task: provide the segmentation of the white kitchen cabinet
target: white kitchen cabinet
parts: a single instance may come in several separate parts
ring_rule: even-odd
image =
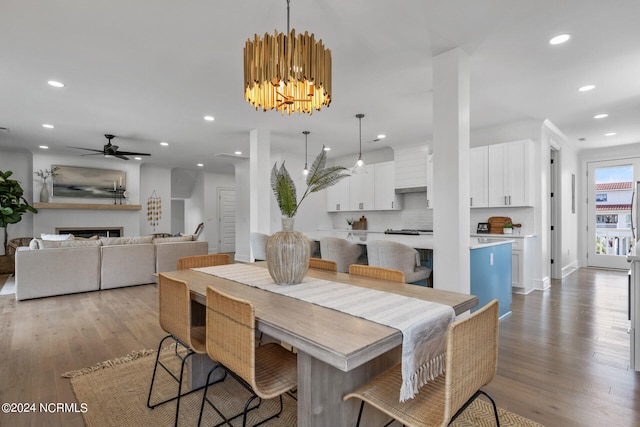
[[[433,175],[434,177],[433,170],[433,155],[429,154],[427,157],[427,193],[426,198],[427,208],[432,209],[433,207],[434,182]]]
[[[399,148],[394,150],[395,175],[395,189],[405,189],[426,188],[427,184],[427,178],[428,148],[425,144],[424,146],[418,146]]]
[[[488,146],[482,146],[478,147],[470,148],[470,207],[474,208],[485,207],[489,207],[489,194],[488,171]]]
[[[375,170],[373,165],[366,165],[356,174],[352,174],[349,178],[349,196],[350,200],[349,207],[349,211],[373,210],[375,201]]]
[[[326,189],[327,201],[327,212],[350,211],[350,177],[342,179],[336,184]]]
[[[529,140],[522,140],[513,142],[497,144],[488,146],[488,179],[489,207],[518,206],[532,206],[533,188],[533,180],[531,176],[533,157],[533,142]]]
[[[402,208],[401,203],[401,199],[398,194],[395,193],[395,167],[393,161],[374,164],[375,187],[374,210],[399,210]]]

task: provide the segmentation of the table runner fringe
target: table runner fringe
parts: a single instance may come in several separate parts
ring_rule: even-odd
[[[79,376],[88,374],[95,371],[119,365],[144,357],[147,357],[156,354],[157,350],[145,349],[140,350],[135,350],[125,356],[112,359],[100,362],[95,365],[76,370],[69,371],[62,374],[62,378],[73,378]],[[175,343],[165,348],[168,349],[175,347]]]
[[[400,403],[413,398],[418,393],[420,388],[429,382],[434,380],[440,375],[444,374],[445,368],[445,352],[428,361],[419,367],[417,371],[412,374],[407,380],[403,381],[400,392]]]

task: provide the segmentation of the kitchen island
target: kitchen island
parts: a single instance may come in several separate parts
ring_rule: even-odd
[[[498,299],[500,306],[499,314],[501,318],[511,313],[510,307],[512,298],[512,246],[513,240],[505,239],[505,235],[500,235],[500,238],[484,237],[469,237],[470,261],[470,293],[479,298],[479,303],[476,309],[480,308],[492,299]],[[429,233],[414,235],[386,234],[382,232],[362,230],[319,230],[321,231],[303,232],[310,240],[320,241],[321,237],[339,237],[366,246],[368,242],[378,240],[392,241],[404,244],[419,250],[429,250],[436,254],[433,241],[433,235]]]

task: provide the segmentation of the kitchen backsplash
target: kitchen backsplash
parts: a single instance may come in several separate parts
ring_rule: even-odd
[[[403,195],[403,209],[399,211],[366,211],[333,213],[329,214],[332,222],[332,228],[344,230],[347,226],[346,218],[358,219],[363,215],[367,218],[368,230],[381,231],[388,229],[433,229],[433,209],[426,209],[426,193],[408,193]],[[522,223],[521,234],[533,234],[534,230],[533,220],[534,216],[533,208],[475,208],[470,211],[470,233],[475,233],[479,222],[487,222],[491,216],[503,216],[510,217],[514,223]]]

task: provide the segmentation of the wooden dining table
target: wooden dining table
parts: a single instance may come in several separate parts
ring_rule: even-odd
[[[297,426],[334,427],[355,425],[359,406],[354,400],[342,401],[344,395],[400,362],[402,337],[401,331],[384,325],[327,308],[204,273],[192,270],[162,273],[172,278],[186,281],[190,289],[193,309],[197,316],[203,316],[207,287],[212,286],[234,296],[251,301],[255,308],[257,329],[273,339],[287,343],[297,349],[298,363]],[[452,306],[457,316],[479,304],[476,296],[413,285],[393,282],[316,269],[309,269],[307,276],[369,288],[439,303]],[[190,373],[193,386],[204,382],[210,365],[206,357],[193,360]],[[266,262],[257,262],[254,266],[266,268]],[[373,417],[383,419],[380,414],[368,414]]]

